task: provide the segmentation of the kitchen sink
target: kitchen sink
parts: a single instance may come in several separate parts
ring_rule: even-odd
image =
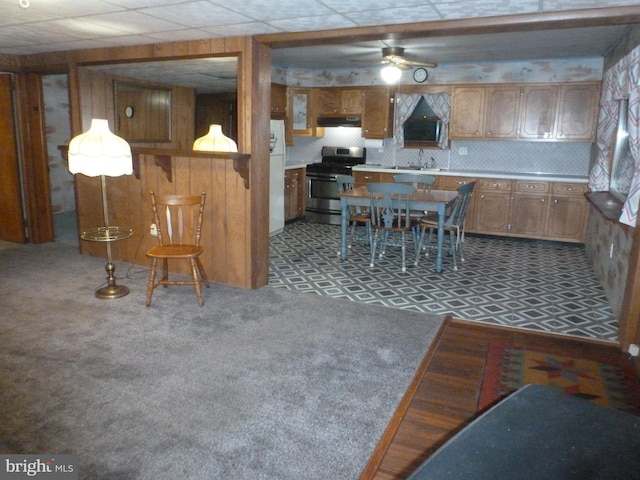
[[[387,169],[396,170],[406,170],[425,171],[440,171],[444,169],[440,168],[431,168],[415,166],[392,166],[390,167],[386,167]]]

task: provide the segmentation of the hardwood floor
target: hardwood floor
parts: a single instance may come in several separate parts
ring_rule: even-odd
[[[383,480],[404,479],[451,436],[476,416],[484,369],[490,341],[520,344],[531,347],[551,347],[562,350],[568,355],[603,360],[626,357],[614,343],[541,333],[448,318],[418,369],[414,379],[376,448],[361,476],[361,480],[370,479]]]

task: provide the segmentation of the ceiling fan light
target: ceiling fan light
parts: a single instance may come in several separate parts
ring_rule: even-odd
[[[401,69],[394,65],[390,65],[385,67],[381,70],[381,77],[386,83],[391,84],[397,83],[400,79],[402,75]]]

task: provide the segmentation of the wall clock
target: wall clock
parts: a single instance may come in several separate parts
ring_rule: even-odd
[[[130,118],[132,118],[134,114],[134,110],[132,106],[126,106],[124,110],[125,117]]]
[[[416,82],[421,83],[425,82],[427,80],[428,76],[428,71],[424,68],[416,68],[413,73],[413,77]]]

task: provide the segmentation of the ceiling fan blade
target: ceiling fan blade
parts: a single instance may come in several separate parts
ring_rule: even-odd
[[[403,63],[410,66],[418,66],[423,67],[436,68],[438,64],[429,62],[424,62],[420,61],[407,59],[405,58]]]

